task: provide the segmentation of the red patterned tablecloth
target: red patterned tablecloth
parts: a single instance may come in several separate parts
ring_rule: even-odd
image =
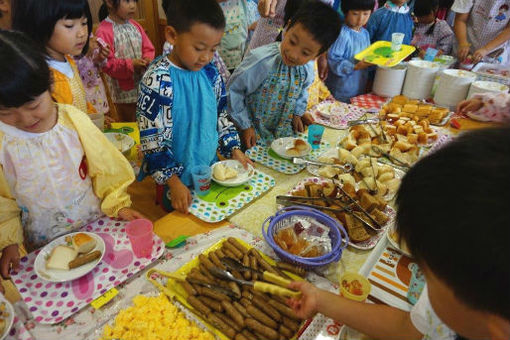
[[[382,106],[387,100],[387,98],[381,97],[374,94],[366,94],[351,98],[351,104],[367,109],[375,108],[379,110]]]

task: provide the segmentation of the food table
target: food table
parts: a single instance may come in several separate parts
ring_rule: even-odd
[[[181,235],[190,236],[197,235],[188,241],[185,247],[166,251],[160,259],[150,266],[169,271],[175,270],[184,263],[183,258],[187,259],[201,249],[224,237],[235,236],[246,240],[251,244],[264,249],[267,253],[271,252],[261,237],[261,226],[264,220],[276,212],[275,196],[288,193],[297,183],[311,175],[305,170],[293,175],[287,175],[257,164],[256,168],[273,177],[278,184],[264,195],[229,217],[227,221],[215,223],[206,223],[191,215],[186,215],[176,212],[170,213],[154,223],[154,232],[167,242]],[[144,278],[142,271],[118,286],[119,294],[112,301],[105,306],[96,310],[89,305],[63,321],[54,325],[46,325],[40,324],[31,319],[30,312],[21,300],[14,304],[17,315],[9,339],[53,339],[57,337],[70,338],[96,339],[101,335],[100,330],[105,323],[110,322],[120,309],[130,305],[132,298],[139,294],[153,294],[158,291]],[[332,281],[336,281],[339,273],[347,271],[357,272],[362,267],[371,251],[356,250],[349,247],[344,252],[337,266],[330,266],[324,275]],[[493,126],[489,123],[474,122],[468,119],[458,118],[461,123],[461,129],[449,129],[450,133],[477,128]],[[346,134],[345,130],[325,129],[323,139],[333,146],[337,144],[338,140]],[[12,301],[18,299],[12,290],[8,289],[6,295]],[[238,227],[233,229],[230,223]]]

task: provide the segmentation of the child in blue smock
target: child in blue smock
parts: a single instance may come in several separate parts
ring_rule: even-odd
[[[373,13],[368,22],[366,27],[370,35],[371,43],[382,40],[388,41],[392,41],[392,33],[404,33],[405,35],[402,43],[409,45],[411,41],[414,26],[410,8],[407,3],[407,0],[391,0],[393,1],[388,1],[380,8]]]
[[[168,24],[165,31],[167,41],[173,45],[172,52],[155,60],[148,69],[142,79],[137,107],[137,116],[144,159],[141,169],[141,178],[150,174],[160,187],[158,201],[169,210],[168,202],[176,210],[187,213],[192,198],[188,187],[192,184],[191,169],[198,165],[210,165],[217,160],[216,151],[225,157],[236,159],[246,166],[249,160],[240,149],[240,139],[232,123],[228,120],[226,110],[226,92],[221,76],[211,60],[221,41],[225,26],[225,19],[219,4],[214,0],[165,0],[165,6]],[[169,189],[170,203],[167,193]]]
[[[327,50],[337,37],[339,33],[341,23],[338,15],[331,7],[316,0],[312,0],[302,5],[291,19],[281,41],[262,46],[251,51],[239,66],[231,77],[228,85],[230,114],[232,119],[242,131],[242,140],[245,147],[250,148],[256,144],[257,140],[267,143],[274,139],[292,135],[294,131],[304,131],[304,123],[309,119],[303,117],[307,106],[308,90],[314,79],[314,70],[312,61],[319,55]]]
[[[363,61],[356,61],[354,58],[355,55],[365,49],[370,45],[370,37],[368,31],[363,27],[369,19],[371,12],[374,7],[375,0],[343,0],[341,4],[342,11],[345,16],[345,21],[338,37],[335,42],[328,51],[328,63],[329,71],[328,76],[325,82],[332,95],[338,100],[346,103],[350,103],[350,98],[364,93],[366,88],[368,77],[368,68],[372,65]]]

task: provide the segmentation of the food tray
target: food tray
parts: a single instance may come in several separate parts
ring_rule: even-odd
[[[402,44],[402,49],[396,52],[391,50],[391,42],[387,41],[377,41],[364,50],[355,55],[355,59],[365,61],[377,65],[385,67],[392,67],[397,65],[417,49],[413,46]]]
[[[506,65],[486,63],[479,63],[471,70],[477,74],[477,80],[491,81],[500,83],[505,85],[510,86],[510,65]],[[508,72],[508,76],[501,75],[500,72]],[[493,71],[496,73],[491,73]]]
[[[255,172],[247,184],[235,187],[228,187],[222,186],[212,180],[210,191],[207,195],[200,197],[193,190],[193,199],[189,210],[191,214],[206,222],[218,222],[223,220],[228,217],[241,208],[272,188],[275,184],[274,178],[256,169]]]
[[[386,209],[383,212],[390,217],[390,218],[386,225],[382,227],[380,231],[369,239],[363,242],[355,243],[351,241],[349,242],[349,246],[356,249],[364,250],[368,250],[374,248],[380,240],[384,237],[384,233],[391,225],[395,219],[396,213],[394,209],[387,205]],[[331,180],[317,177],[308,177],[299,182],[298,184],[287,193],[287,195],[291,195],[296,191],[304,189],[305,184],[310,183],[319,184],[324,184],[329,182]],[[281,208],[282,206],[278,207]]]
[[[438,123],[429,123],[431,124],[429,125],[442,127],[446,125],[452,116],[453,116],[454,112],[450,110],[446,116]],[[438,108],[446,108],[446,107],[434,104],[435,103],[428,102],[425,100],[421,100],[419,101],[423,104],[428,104]],[[391,103],[391,102],[393,98],[388,98],[388,100],[381,106]]]
[[[88,274],[75,280],[62,283],[53,283],[42,280],[34,273],[34,261],[40,250],[36,250],[21,259],[19,272],[12,274],[12,280],[36,322],[43,324],[52,324],[60,322],[86,306],[93,300],[107,291],[123,282],[156,260],[163,254],[164,248],[163,242],[158,236],[154,235],[154,244],[151,258],[137,258],[132,251],[130,242],[125,231],[125,224],[129,222],[115,220],[107,217],[103,217],[80,229],[81,231],[92,232],[102,237],[105,242],[106,250],[102,261]]]
[[[257,145],[246,151],[246,155],[251,159],[258,163],[282,173],[287,174],[294,174],[298,173],[304,169],[306,165],[293,164],[292,160],[288,160],[280,157],[269,147],[265,146]],[[321,142],[320,148],[316,149],[312,149],[311,153],[305,158],[312,160],[314,160],[331,145],[323,140]],[[306,135],[303,139],[307,139]]]
[[[348,129],[348,121],[356,120],[362,117],[367,112],[362,108],[354,105],[346,104],[341,102],[335,101],[325,101],[318,104],[310,110],[312,116],[316,124],[318,124],[335,129]],[[322,114],[325,110],[330,110],[332,105],[334,112],[327,117]]]
[[[187,293],[181,285],[174,280],[167,280],[167,288],[169,288],[171,292],[175,294],[175,299],[182,305],[186,307],[190,312],[194,308],[186,301]],[[172,273],[181,277],[185,277],[191,270],[199,265],[199,260],[197,256]],[[229,340],[229,338],[197,314],[193,313],[195,317],[220,339],[225,340]],[[221,248],[226,239],[224,238],[214,244],[202,252],[202,254],[206,255],[210,252]],[[274,265],[275,261],[271,258],[263,253],[257,250],[260,254],[269,264]],[[284,272],[294,280],[303,280],[298,276],[289,272]],[[254,248],[242,240],[236,238],[236,240],[248,249]],[[300,330],[296,333],[299,334],[303,331],[303,324]]]

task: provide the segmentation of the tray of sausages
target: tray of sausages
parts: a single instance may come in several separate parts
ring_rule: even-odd
[[[287,297],[297,293],[284,288],[284,283],[295,280],[304,280],[305,270],[286,263],[277,262],[250,246],[242,240],[230,237],[219,241],[172,274],[173,280],[168,280],[166,287],[174,293],[174,297],[204,323],[208,329],[222,339],[245,340],[257,340],[264,339],[273,340],[296,339],[306,326],[301,327],[302,322],[286,304]],[[218,273],[228,271],[238,282],[224,279]],[[280,282],[279,287],[273,282]]]

